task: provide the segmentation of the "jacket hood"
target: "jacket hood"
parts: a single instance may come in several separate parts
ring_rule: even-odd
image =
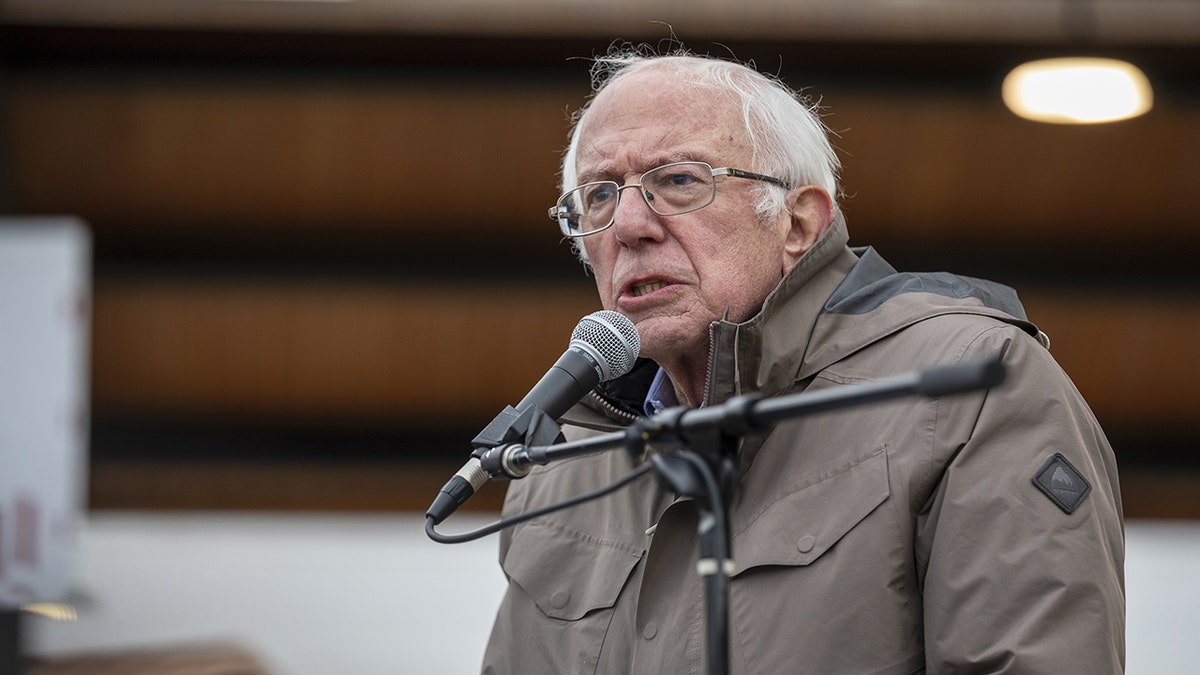
[[[798,378],[803,379],[849,354],[922,320],[946,314],[972,314],[988,316],[1019,327],[1045,344],[1044,335],[1028,320],[1023,306],[1012,288],[992,281],[942,272],[921,273],[899,272],[870,247],[848,249],[858,260],[850,272],[822,305]]]

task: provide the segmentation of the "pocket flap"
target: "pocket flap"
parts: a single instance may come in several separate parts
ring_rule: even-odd
[[[642,552],[620,543],[601,540],[569,529],[533,522],[521,527],[515,532],[509,552],[502,562],[502,567],[511,580],[525,590],[547,616],[565,620],[577,620],[592,611],[613,606],[630,573],[642,556]]]
[[[818,558],[888,498],[890,494],[886,447],[880,447],[859,460],[839,467],[777,500],[733,536],[733,552],[737,575],[753,567],[768,565],[807,565]]]

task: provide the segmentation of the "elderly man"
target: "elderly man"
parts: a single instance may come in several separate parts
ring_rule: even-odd
[[[739,481],[730,512],[733,560],[729,615],[729,663],[735,673],[1120,673],[1124,658],[1123,531],[1114,455],[1090,410],[1047,351],[1045,337],[1027,321],[1014,293],[1001,285],[944,274],[899,274],[872,249],[852,249],[835,197],[837,160],[815,111],[780,83],[739,64],[685,55],[658,57],[616,54],[598,61],[597,91],[578,119],[563,166],[563,196],[551,212],[593,271],[602,305],[630,317],[640,333],[644,358],[630,374],[599,387],[560,420],[568,437],[615,430],[665,407],[714,405],[748,391],[770,396],[842,386],[986,355],[1001,357],[1011,373],[1006,385],[984,393],[896,402],[793,420],[738,446]],[[705,671],[704,603],[697,571],[697,507],[655,481],[644,480],[607,498],[521,524],[501,539],[501,562],[509,583],[485,657],[485,673],[692,673]],[[644,460],[613,451],[550,464],[510,486],[504,512],[513,515],[609,484]]]

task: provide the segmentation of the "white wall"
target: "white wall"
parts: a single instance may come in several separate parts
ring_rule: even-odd
[[[82,514],[88,429],[88,358],[90,315],[90,235],[82,223],[73,217],[0,217],[0,609],[11,609],[31,601],[62,594],[68,586],[73,544],[69,537],[70,527]]]
[[[124,647],[136,648],[227,641],[244,645],[281,675],[432,673],[475,673],[504,583],[496,563],[496,538],[447,547],[427,540],[417,515],[266,515],[105,513],[92,516],[81,539],[79,621],[64,624],[36,617],[25,622],[32,653],[51,654]],[[1200,648],[1200,522],[1135,522],[1127,524],[1128,674],[1161,675],[1193,672]],[[481,525],[490,519],[457,515],[438,529],[459,532]]]

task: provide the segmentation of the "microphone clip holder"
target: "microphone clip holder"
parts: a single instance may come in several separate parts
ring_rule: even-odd
[[[531,406],[520,412],[511,406],[507,406],[471,442],[475,449],[471,456],[482,461],[490,453],[501,450],[505,447],[515,445],[530,447],[550,446],[563,443],[565,439],[557,422],[539,408]],[[519,477],[510,472],[494,471],[486,461],[484,467],[492,478],[520,477],[529,472],[527,468]]]

